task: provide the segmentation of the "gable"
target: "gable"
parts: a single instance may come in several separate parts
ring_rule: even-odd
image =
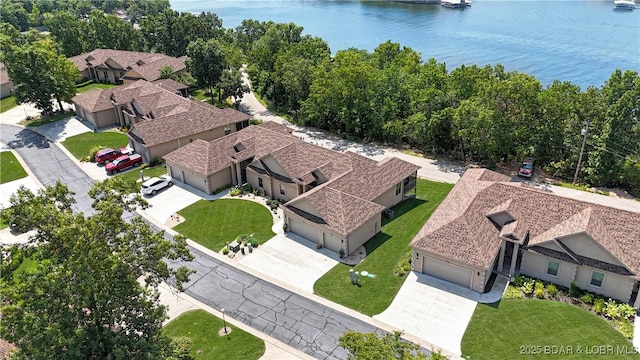
[[[110,58],[103,63],[106,65],[107,65],[112,68],[117,69],[123,69],[122,66],[112,59]]]
[[[123,76],[127,78],[141,79],[144,77],[136,71],[134,70],[130,70]]]
[[[291,178],[291,177],[284,169],[271,155],[267,155],[260,159],[261,160],[262,160],[267,167],[273,172],[279,175]]]
[[[322,219],[322,215],[318,212],[316,208],[312,206],[310,202],[307,199],[303,198],[299,198],[301,199],[295,201],[295,202],[296,203],[292,205],[299,209],[309,213]]]
[[[543,247],[549,249],[560,252],[566,253],[567,252],[554,241],[548,241],[548,242],[537,244],[537,246]]]
[[[579,255],[598,260],[611,264],[626,267],[625,265],[585,233],[578,233],[560,239],[560,241],[572,251]]]

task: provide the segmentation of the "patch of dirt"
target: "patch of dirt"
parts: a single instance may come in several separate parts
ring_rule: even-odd
[[[166,226],[170,228],[172,228],[185,221],[185,218],[180,215],[176,213],[175,213],[169,217],[165,223]]]

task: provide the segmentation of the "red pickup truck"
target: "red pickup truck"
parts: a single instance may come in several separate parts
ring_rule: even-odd
[[[108,174],[114,174],[124,169],[142,164],[142,159],[141,155],[137,154],[133,154],[131,155],[124,155],[119,157],[110,163],[106,164],[105,169]]]

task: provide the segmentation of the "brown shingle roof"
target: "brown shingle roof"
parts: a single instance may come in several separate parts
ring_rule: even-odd
[[[138,71],[145,67],[145,65],[167,59],[180,60],[160,53],[149,53],[120,50],[106,49],[96,49],[88,53],[82,54],[69,58],[81,72],[91,66],[96,67],[106,66],[105,63],[110,59],[119,65],[121,69],[125,70],[134,69]],[[184,64],[184,58],[180,61]],[[150,69],[155,67],[151,65]]]
[[[113,106],[110,100],[110,95],[118,88],[110,88],[108,89],[92,89],[82,93],[78,94],[72,98],[72,102],[86,109],[91,112],[96,112],[111,109],[113,109]]]
[[[176,94],[180,94],[180,90],[183,90],[188,88],[188,86],[176,81],[172,79],[159,79],[152,82],[153,84],[162,88],[170,91]]]
[[[372,216],[382,211],[384,207],[371,201],[395,184],[417,171],[418,167],[398,159],[388,159],[378,162],[354,153],[342,153],[306,143],[293,136],[283,126],[267,122],[258,126],[250,126],[230,135],[209,142],[207,146],[200,142],[194,142],[165,155],[163,159],[204,176],[208,176],[228,167],[235,162],[253,158],[254,164],[260,163],[261,168],[250,164],[250,168],[288,183],[294,182],[307,184],[321,176],[327,181],[301,195],[287,204],[293,212],[304,214],[294,205],[300,201],[308,201],[322,216],[321,221],[337,232],[346,235],[361,225]],[[278,174],[271,171],[261,159],[272,156],[287,174]],[[352,186],[347,183],[351,181],[359,181]]]
[[[135,68],[135,72],[139,74],[143,79],[151,82],[160,79],[160,68],[167,66],[171,66],[175,74],[176,73],[186,68],[185,61],[185,57],[177,58],[166,56],[145,64]],[[124,75],[125,78],[129,77],[129,73]]]
[[[4,64],[0,62],[0,84],[6,84],[10,82],[11,80],[9,77],[8,73]]]
[[[484,169],[469,169],[464,175],[412,241],[412,246],[417,249],[422,249],[466,263],[487,269],[494,259],[501,244],[499,237],[500,232],[486,217],[492,210],[501,207],[516,219],[515,225],[510,225],[509,230],[516,234],[529,234],[529,246],[557,238],[582,232],[586,233],[636,274],[640,274],[640,214],[561,197],[518,184],[508,182],[509,178]]]
[[[348,235],[374,216],[384,210],[384,206],[379,205],[355,196],[327,187],[317,187],[299,197],[288,202],[285,206],[293,211],[297,210],[296,204],[307,200],[315,210],[316,209],[327,226],[337,232],[343,235]]]

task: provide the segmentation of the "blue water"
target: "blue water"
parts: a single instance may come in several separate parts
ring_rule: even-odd
[[[616,68],[640,72],[640,5],[633,11],[613,10],[612,0],[586,1],[582,0],[544,1],[522,0],[518,1],[474,0],[472,7],[462,10],[444,8],[438,5],[410,4],[387,1],[271,0],[207,1],[185,0],[171,0],[172,9],[183,12],[197,12],[208,11],[218,14],[226,28],[236,27],[245,19],[280,22],[293,22],[305,28],[304,33],[320,37],[327,41],[333,52],[352,47],[371,51],[380,43],[390,40],[420,52],[424,61],[432,57],[447,64],[449,71],[462,64],[502,64],[508,71],[514,70],[532,74],[546,86],[554,80],[570,81],[583,88],[603,85]]]

